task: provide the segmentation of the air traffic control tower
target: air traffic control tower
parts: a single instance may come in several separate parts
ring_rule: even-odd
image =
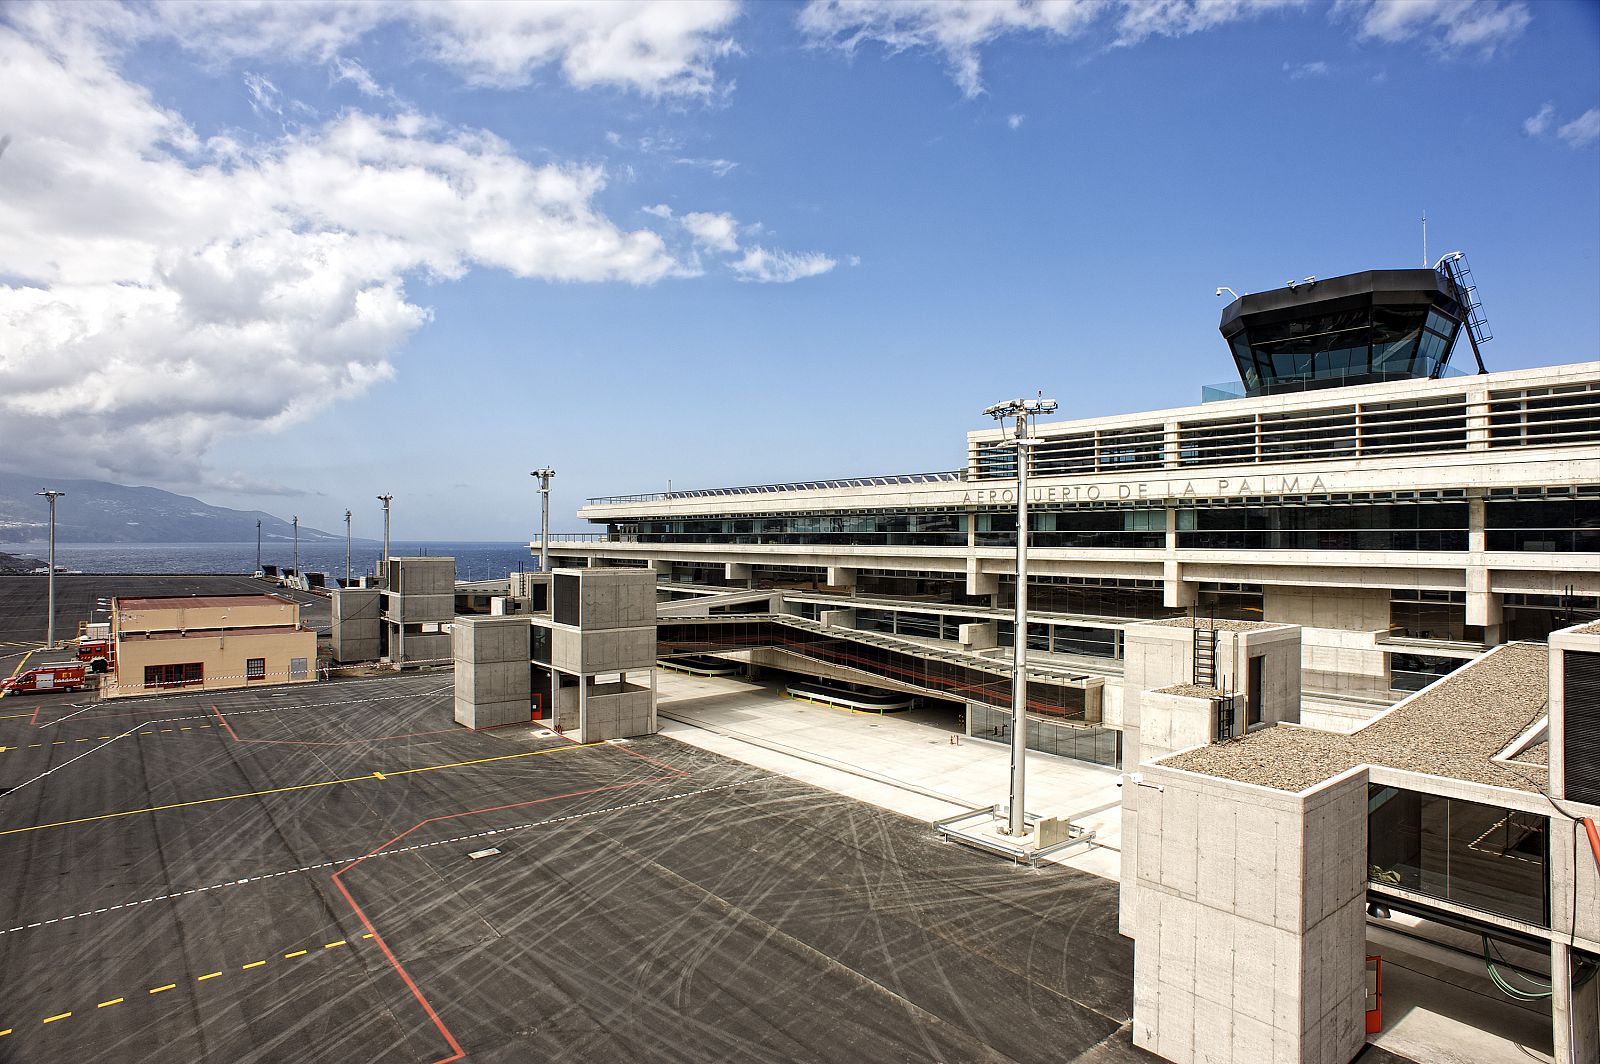
[[[1464,331],[1477,357],[1479,344],[1490,337],[1478,311],[1464,257],[1452,252],[1431,269],[1373,270],[1321,280],[1310,278],[1278,289],[1239,296],[1223,310],[1219,328],[1232,351],[1243,389],[1217,389],[1216,398],[1265,395],[1398,380],[1435,379],[1447,375],[1452,349]],[[1485,372],[1480,356],[1477,370]]]

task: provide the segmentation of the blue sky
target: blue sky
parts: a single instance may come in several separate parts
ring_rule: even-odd
[[[0,99],[45,101],[0,117],[0,368],[0,466],[158,485],[331,528],[353,507],[359,534],[378,534],[377,493],[391,491],[401,538],[524,538],[537,514],[529,468],[555,465],[554,526],[568,530],[583,496],[788,479],[954,468],[989,402],[1042,389],[1074,417],[1186,404],[1233,371],[1217,332],[1217,285],[1259,291],[1298,277],[1421,264],[1420,212],[1429,213],[1429,254],[1468,250],[1496,339],[1484,352],[1491,370],[1600,358],[1600,17],[1589,3],[1023,5],[862,3],[514,6],[429,9],[390,5],[12,5],[0,18]]]

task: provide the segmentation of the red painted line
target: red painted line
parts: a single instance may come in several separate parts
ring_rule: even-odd
[[[36,726],[37,718],[42,707],[42,706],[35,708],[30,718],[29,723]]]
[[[439,1058],[434,1064],[446,1064],[463,1059],[467,1054],[390,949],[385,941],[335,873],[332,878],[335,885],[351,906],[360,921],[368,930],[375,942],[418,1002],[452,1051],[450,1055]]]
[[[452,1052],[432,1064],[446,1064],[463,1059],[466,1053],[375,927],[343,882],[341,877],[364,861],[377,855],[426,825],[484,813],[524,807],[561,799],[588,795],[663,781],[677,777],[665,776],[587,789],[525,801],[443,815],[424,819],[394,838],[337,870],[330,878],[351,906],[356,915],[446,1042]]]
[[[216,705],[212,704],[209,708],[219,721],[232,739],[237,742],[241,741]]]

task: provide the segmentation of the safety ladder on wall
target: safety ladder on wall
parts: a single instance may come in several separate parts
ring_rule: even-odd
[[[1192,608],[1192,621],[1194,634],[1192,657],[1192,683],[1197,686],[1216,687],[1216,656],[1217,638],[1214,613],[1202,621],[1197,606]]]
[[[1464,325],[1480,374],[1488,372],[1481,356],[1480,346],[1494,338],[1485,317],[1481,314],[1482,304],[1476,297],[1476,285],[1464,253],[1459,250],[1444,255],[1434,268],[1455,286],[1457,298],[1463,307],[1465,319]]]

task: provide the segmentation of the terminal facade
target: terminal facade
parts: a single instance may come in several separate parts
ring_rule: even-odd
[[[1030,472],[1030,662],[1108,678],[1099,723],[1122,727],[1119,693],[1127,625],[1174,615],[1291,624],[1302,628],[1307,721],[1343,731],[1495,646],[1600,618],[1600,361],[1466,376],[1447,376],[1451,347],[1469,328],[1448,270],[1375,271],[1241,298],[1224,311],[1222,327],[1242,377],[1197,406],[1039,425]],[[579,513],[604,531],[550,538],[554,566],[647,566],[675,598],[747,588],[781,590],[785,613],[992,659],[1009,655],[1015,588],[1015,453],[999,429],[968,433],[966,467],[955,471],[592,498]]]

